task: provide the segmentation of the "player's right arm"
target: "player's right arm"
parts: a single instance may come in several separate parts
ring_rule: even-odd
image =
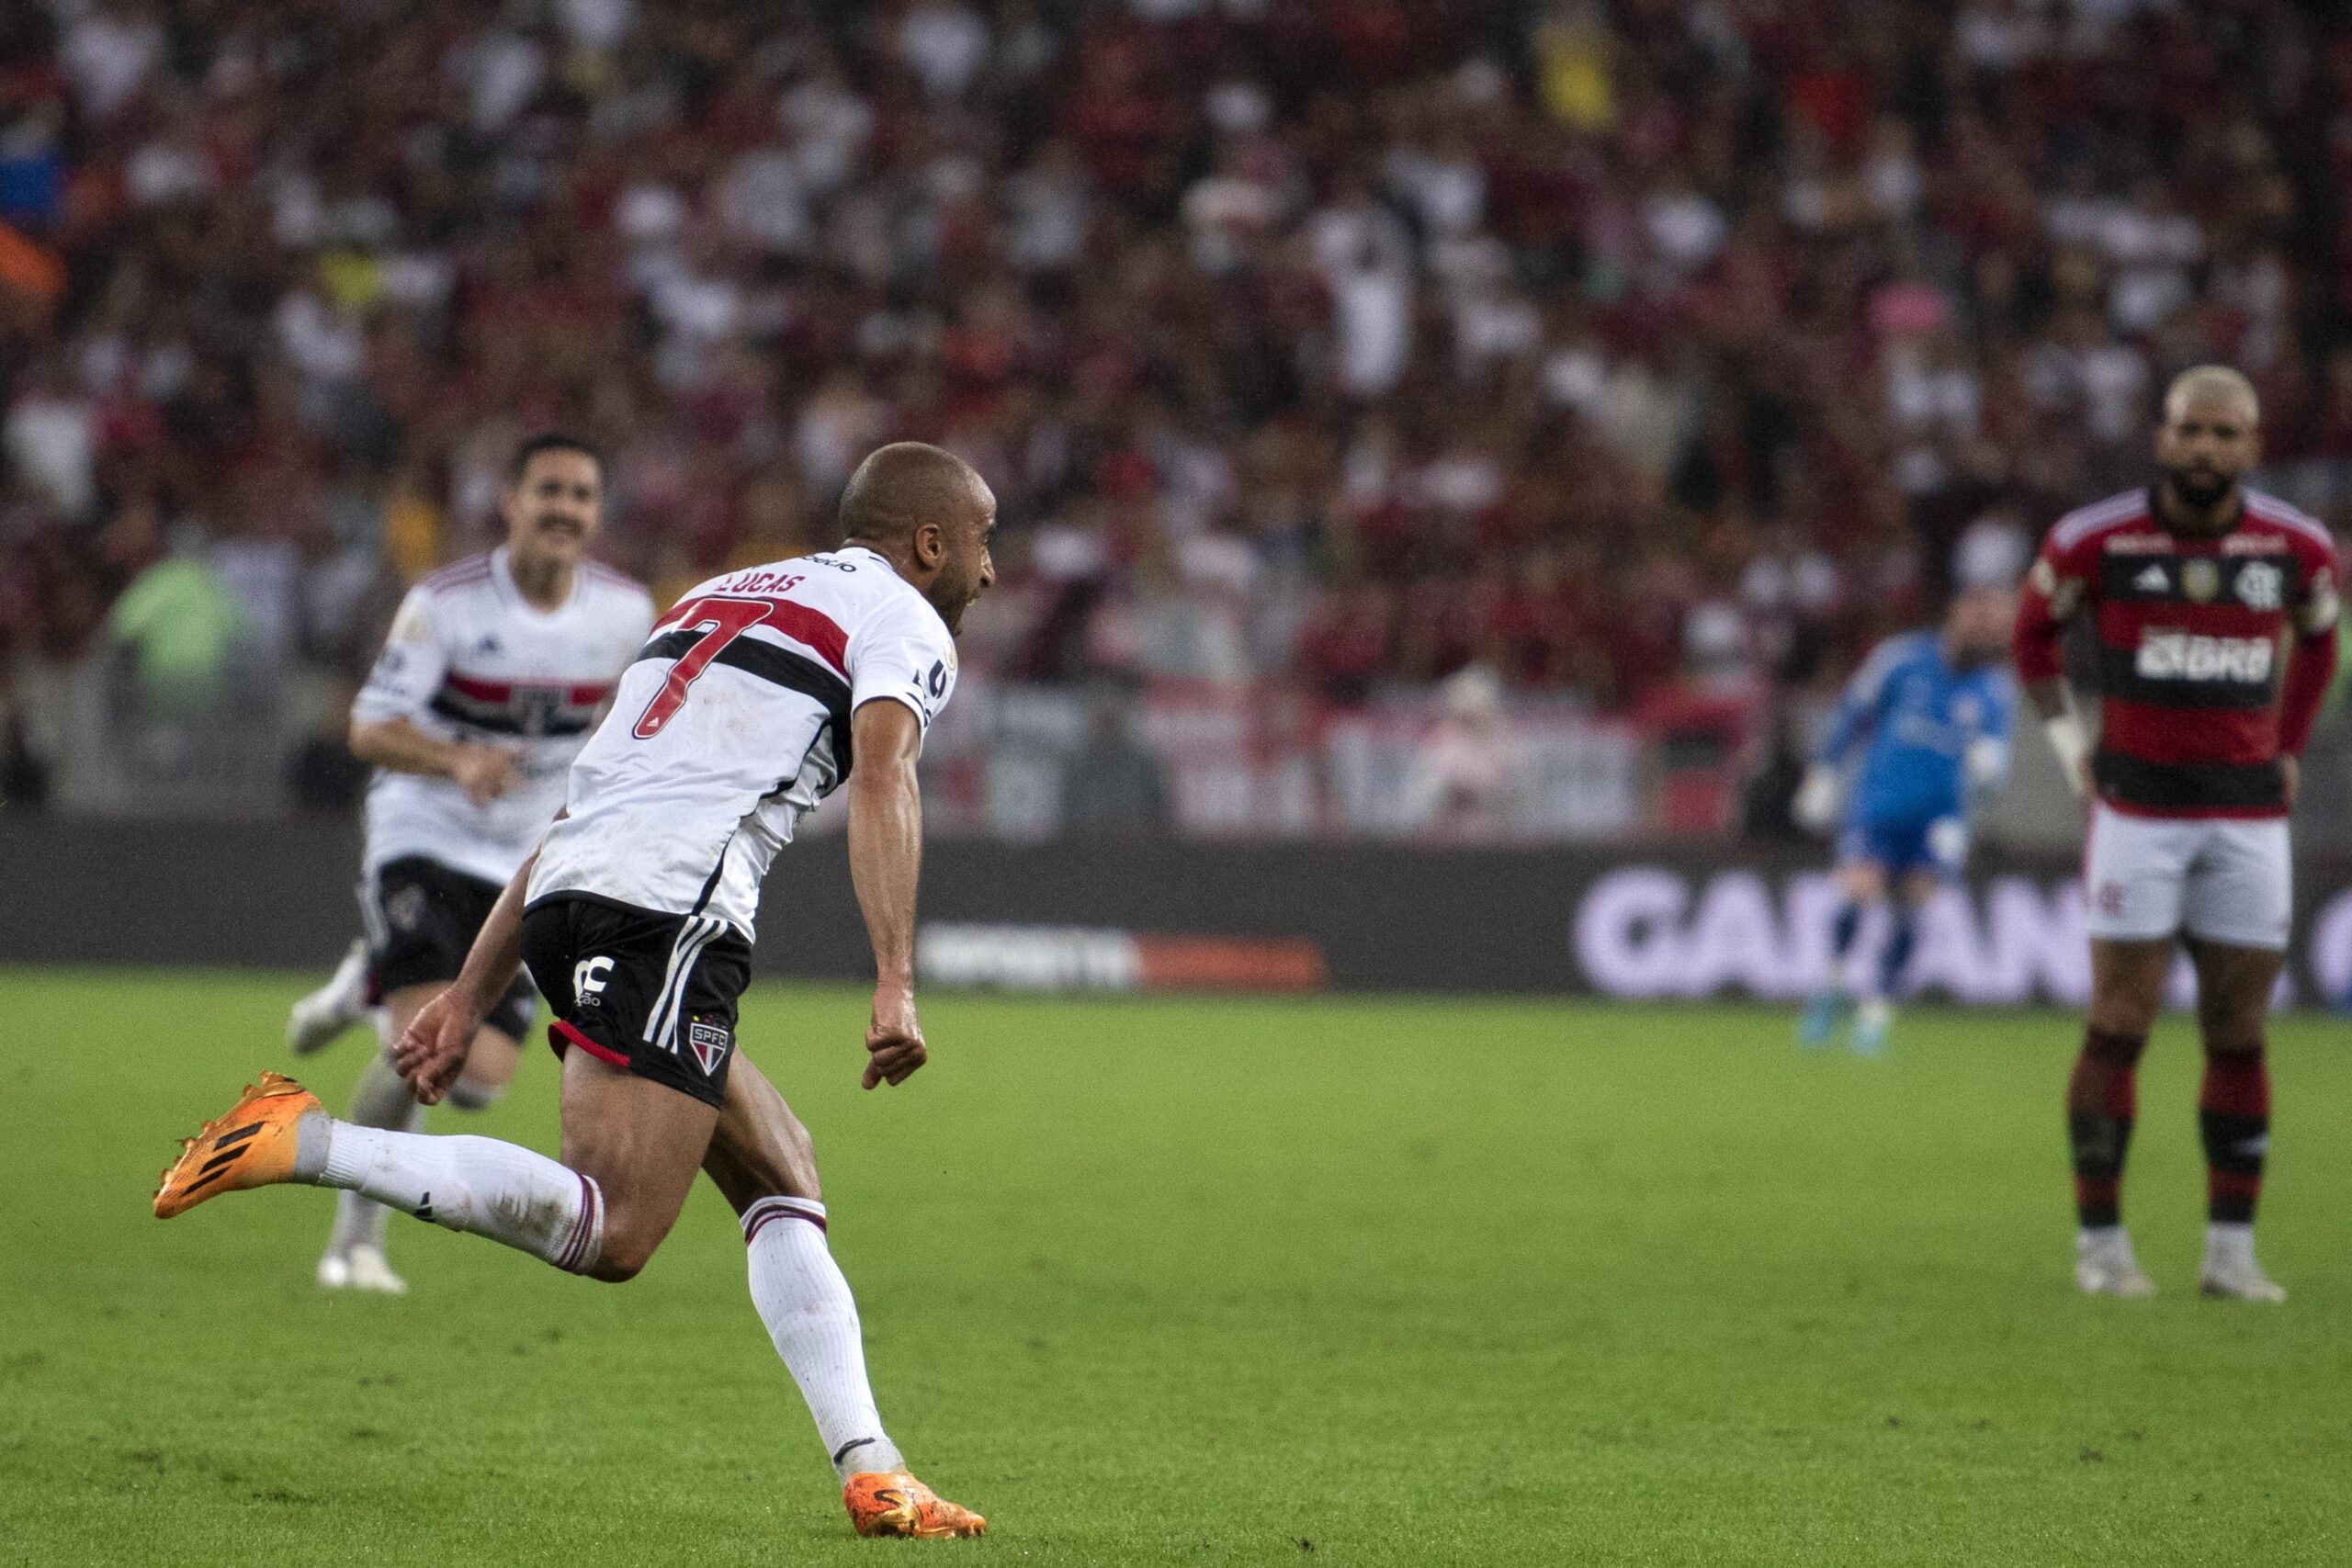
[[[1843,689],[1827,734],[1812,758],[1792,805],[1792,814],[1800,826],[1820,832],[1833,827],[1838,803],[1840,773],[1849,757],[1877,718],[1886,688],[1888,672],[1900,657],[1900,643],[1891,638],[1874,648]]]
[[[522,964],[521,931],[529,882],[538,857],[537,850],[524,863],[492,905],[455,981],[424,1005],[393,1048],[394,1066],[422,1104],[437,1104],[463,1066],[481,1025],[516,976]]]
[[[476,806],[484,805],[511,790],[521,779],[514,755],[500,748],[447,740],[430,734],[414,722],[414,716],[425,712],[446,674],[447,660],[426,588],[419,586],[405,598],[369,678],[353,705],[348,743],[356,758],[379,769],[452,779]]]
[[[2078,796],[2087,797],[2095,791],[2090,764],[2091,745],[2087,730],[2075,707],[2064,672],[2063,640],[2067,623],[2096,592],[2095,579],[2080,550],[2066,547],[2063,526],[2046,539],[2025,581],[2013,630],[2012,651],[2022,687],[2041,719],[2066,781]]]
[[[876,983],[866,1043],[870,1055],[863,1076],[863,1088],[900,1083],[928,1059],[913,1000],[915,905],[921,857],[921,802],[916,769],[923,729],[917,711],[903,702],[881,696],[855,707],[852,719],[854,765],[845,787],[849,795],[848,847],[854,890],[866,922],[876,958]]]

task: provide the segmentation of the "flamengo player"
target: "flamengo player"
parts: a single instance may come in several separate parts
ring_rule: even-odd
[[[2073,513],[2052,528],[2029,577],[2013,642],[2019,671],[2071,784],[2093,796],[2084,868],[2093,988],[2086,1041],[2068,1086],[2067,1116],[2079,1217],[2076,1281],[2089,1294],[2139,1296],[2153,1292],[2120,1223],[2120,1184],[2135,1111],[2134,1077],[2177,940],[2185,940],[2197,973],[2205,1065],[2199,1115],[2209,1173],[2209,1227],[2200,1282],[2205,1294],[2271,1302],[2285,1299],[2255,1259],[2251,1226],[2269,1137],[2264,1019],[2280,967],[2291,915],[2288,814],[2296,793],[2297,761],[2335,666],[2337,603],[2332,538],[2315,520],[2239,482],[2257,454],[2258,405],[2251,385],[2233,369],[2208,366],[2185,372],[2169,387],[2156,439],[2160,482]],[[2062,678],[2060,643],[2065,622],[2089,615],[2097,630],[2102,726],[2095,756]]]
[[[417,1131],[424,1114],[390,1062],[390,1047],[434,996],[456,977],[490,908],[563,805],[566,776],[600,709],[645,640],[654,609],[643,588],[584,557],[601,525],[601,464],[592,449],[568,435],[544,434],[521,444],[510,460],[502,502],[508,543],[426,577],[406,597],[351,717],[352,750],[378,769],[367,797],[362,901],[372,982],[388,1015],[384,1050],[356,1086],[348,1120],[363,1126]],[[448,1100],[462,1110],[484,1107],[503,1094],[535,1007],[529,984],[518,976],[487,1013]],[[345,1191],[317,1273],[322,1285],[399,1292],[406,1288],[383,1259],[385,1209]]]
[[[874,1408],[854,1303],[825,1245],[826,1216],[806,1133],[751,1062],[736,1060],[734,1028],[762,876],[805,812],[847,778],[850,864],[878,967],[863,1085],[899,1084],[927,1060],[912,995],[914,911],[922,839],[916,762],[924,731],[952,694],[956,671],[953,637],[968,604],[990,583],[994,497],[963,461],[927,445],[882,447],[854,474],[842,501],[844,547],[719,578],[699,587],[658,624],[572,772],[567,813],[499,897],[455,983],[423,1011],[395,1049],[401,1072],[429,1104],[456,1078],[476,1031],[525,961],[557,1015],[549,1038],[562,1056],[562,1164],[502,1141],[376,1130],[332,1120],[300,1086],[272,1073],[189,1144],[156,1194],[156,1214],[169,1218],[221,1191],[289,1181],[337,1187],[528,1252],[564,1269],[615,1282],[635,1276],[673,1225],[698,1168],[709,1174],[741,1216],[754,1304],[808,1403],[860,1535],[978,1536],[986,1524],[908,1475]]]

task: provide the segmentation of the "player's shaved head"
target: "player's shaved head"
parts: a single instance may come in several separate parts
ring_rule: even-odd
[[[839,509],[846,543],[866,547],[883,557],[932,603],[952,633],[959,629],[964,611],[994,579],[989,547],[995,519],[996,498],[976,470],[956,455],[927,444],[906,442],[883,446],[867,457],[848,480]]]
[[[841,500],[840,515],[847,541],[874,546],[905,547],[923,524],[943,525],[989,506],[993,500],[979,475],[959,457],[936,446],[914,441],[887,445],[869,455],[851,476]]]
[[[2259,423],[2259,399],[2249,378],[2230,366],[2201,365],[2181,372],[2169,383],[2164,403],[2165,417],[2169,423],[2180,421],[2190,403],[2202,402],[2230,405],[2248,428]]]

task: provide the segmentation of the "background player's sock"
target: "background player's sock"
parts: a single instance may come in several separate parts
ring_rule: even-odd
[[[379,1053],[365,1069],[354,1091],[345,1124],[410,1133],[418,1132],[424,1124],[424,1112],[387,1055]],[[343,1255],[359,1244],[382,1248],[389,1210],[348,1190],[340,1195],[327,1250],[330,1255]]]
[[[1831,966],[1834,986],[1849,995],[1863,989],[1859,966],[1860,954],[1856,952],[1856,941],[1863,920],[1864,910],[1859,903],[1849,899],[1840,905],[1832,925]]]
[[[300,1130],[294,1179],[354,1191],[445,1227],[487,1236],[572,1272],[586,1272],[601,1251],[604,1204],[595,1182],[555,1161],[513,1144],[475,1136],[436,1136],[362,1127],[317,1115],[304,1118]]]
[[[2145,1036],[2127,1036],[2089,1028],[2068,1084],[2067,1120],[2079,1224],[2086,1232],[2119,1226],[2120,1180],[2136,1110],[2136,1065],[2145,1045]]]
[[[2268,1141],[2269,1091],[2264,1049],[2259,1043],[2248,1050],[2208,1052],[2200,1091],[2199,1120],[2209,1175],[2209,1220],[2216,1226],[2250,1226],[2262,1183]]]
[[[1916,931],[1916,916],[1907,906],[1898,903],[1893,915],[1888,937],[1882,952],[1874,997],[1893,998],[1914,949]]]
[[[1852,947],[1860,930],[1863,912],[1859,903],[1849,899],[1841,903],[1835,916],[1831,929],[1833,959],[1843,960]]]
[[[772,1339],[804,1395],[838,1475],[899,1470],[904,1462],[882,1427],[866,1376],[859,1321],[853,1295],[827,1245],[824,1205],[812,1200],[772,1196],[756,1201],[742,1214],[752,1297]]]

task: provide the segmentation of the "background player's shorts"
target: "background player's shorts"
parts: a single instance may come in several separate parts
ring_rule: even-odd
[[[371,1000],[414,985],[446,985],[458,977],[471,946],[503,888],[423,857],[405,857],[386,863],[361,885],[359,897],[368,938]],[[484,1021],[517,1042],[527,1032],[537,1006],[530,983],[518,975]]]
[[[578,896],[553,895],[526,909],[522,929],[524,961],[556,1015],[548,1036],[559,1056],[574,1044],[605,1061],[716,1106],[723,1102],[740,998],[750,977],[750,944],[730,924],[715,917],[661,914]]]
[[[1965,863],[1968,834],[1965,822],[1959,817],[1947,815],[1929,818],[1855,819],[1839,837],[1836,857],[1840,864],[1866,862],[1879,864],[1891,878],[1917,870],[1925,870],[1940,876],[1957,876]]]
[[[2288,945],[2292,893],[2289,830],[2285,818],[2256,819],[2154,818],[2122,813],[2101,802],[2093,806],[2085,857],[2086,928],[2092,938],[2115,941],[2164,940],[2182,932],[2225,944],[2276,951]]]

